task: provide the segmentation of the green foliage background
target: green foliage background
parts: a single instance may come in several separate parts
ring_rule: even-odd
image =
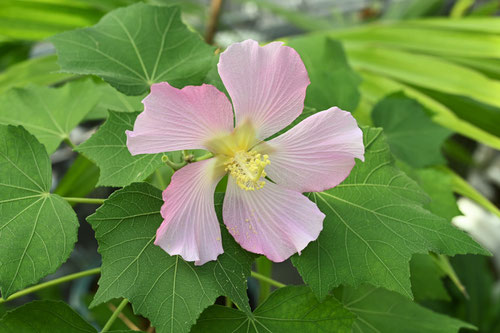
[[[237,0],[230,3],[250,3],[300,29],[301,34],[281,38],[301,55],[310,77],[304,111],[296,122],[334,105],[351,112],[363,129],[366,162],[358,162],[349,177],[340,185],[324,192],[306,194],[326,215],[321,236],[291,261],[302,284],[288,287],[271,279],[272,264],[243,250],[221,225],[225,253],[215,261],[198,267],[153,245],[156,230],[161,223],[161,192],[169,183],[173,170],[161,161],[164,156],[175,162],[184,162],[181,152],[132,156],[126,146],[125,130],[131,129],[152,83],[167,81],[177,87],[210,83],[225,91],[216,69],[220,49],[202,41],[207,9],[196,1],[145,1],[50,0],[36,1],[3,0],[0,6],[0,262],[0,330],[22,332],[129,332],[156,328],[156,332],[455,332],[461,329],[494,332],[499,329],[500,302],[492,292],[494,281],[486,257],[490,253],[450,222],[459,213],[455,195],[468,197],[499,218],[500,210],[459,176],[470,167],[471,154],[461,142],[500,149],[500,18],[493,16],[495,0],[472,6],[458,0],[445,18],[440,0],[410,1],[392,6],[367,19],[352,18],[346,23],[334,15],[319,18],[262,0]],[[57,282],[39,287],[37,283],[64,275],[67,257],[78,256],[77,231],[90,233],[89,226],[93,229],[102,261],[98,283],[89,276],[72,284],[80,300],[65,303]],[[28,51],[40,40],[54,44],[56,53],[28,59]],[[62,177],[54,179],[57,154],[65,150],[73,153]],[[72,130],[99,126],[82,144],[72,142]],[[224,180],[218,187],[215,201],[219,219],[224,189]],[[116,322],[112,312],[120,304],[126,305],[122,316]],[[100,208],[83,210],[75,207],[79,203],[99,204]],[[20,297],[35,291],[36,301]],[[204,152],[190,151],[184,154],[198,156]],[[190,26],[182,20],[196,18]],[[269,294],[271,284],[278,288]]]

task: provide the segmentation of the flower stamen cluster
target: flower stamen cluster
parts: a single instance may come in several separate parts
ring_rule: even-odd
[[[252,191],[261,189],[265,185],[265,181],[260,179],[266,177],[265,167],[270,164],[270,161],[268,155],[262,155],[254,151],[246,152],[242,151],[235,153],[234,157],[229,158],[225,163],[225,171],[230,173],[231,176],[234,177],[239,187],[247,191]]]

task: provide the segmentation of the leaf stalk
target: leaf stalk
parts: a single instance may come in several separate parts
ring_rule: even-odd
[[[64,276],[53,280],[42,283],[36,285],[17,292],[11,295],[6,299],[0,297],[0,304],[10,301],[31,293],[53,286],[80,278],[101,273],[101,268],[95,268]]]

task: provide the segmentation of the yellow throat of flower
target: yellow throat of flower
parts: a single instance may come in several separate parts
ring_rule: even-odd
[[[242,125],[234,129],[232,133],[225,134],[215,138],[206,143],[207,148],[212,152],[221,163],[221,167],[233,177],[240,188],[249,191],[261,189],[265,184],[264,178],[266,177],[265,167],[270,164],[269,155],[261,153],[265,148],[265,143],[257,139],[255,130],[249,122],[244,122]]]

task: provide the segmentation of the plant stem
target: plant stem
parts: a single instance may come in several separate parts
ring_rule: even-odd
[[[65,143],[73,150],[74,150],[78,147],[68,138],[70,137],[66,137],[64,140]]]
[[[208,153],[206,154],[201,156],[193,159],[194,162],[198,162],[199,161],[208,159],[214,156],[213,155],[212,153]]]
[[[105,325],[101,331],[101,333],[109,331],[109,330],[123,309],[129,302],[129,300],[125,298],[122,301],[115,310],[111,316],[108,320]]]
[[[106,199],[96,198],[89,198],[71,197],[63,197],[63,199],[69,202],[79,203],[92,204],[103,204],[105,200]]]
[[[471,6],[474,5],[475,1],[473,0],[457,0],[451,10],[450,15],[451,18],[459,18],[463,17]]]
[[[189,154],[187,150],[182,150],[183,160],[184,161],[188,163],[192,162],[194,158],[194,155],[193,154]]]
[[[80,278],[92,275],[99,274],[101,270],[100,268],[96,268],[68,275],[49,281],[33,286],[17,292],[13,294],[6,299],[0,298],[0,303],[8,302],[9,301],[15,299],[33,292],[53,286],[66,282]]]
[[[226,301],[225,303],[226,307],[232,308],[233,307],[233,303],[230,298],[226,296]]]
[[[267,277],[260,274],[256,272],[252,271],[251,272],[251,276],[258,280],[265,281],[274,286],[278,288],[281,288],[286,286],[286,285],[282,283]]]
[[[213,44],[214,38],[217,28],[220,14],[223,0],[212,0],[211,3],[210,10],[210,14],[206,30],[205,39],[206,43],[211,44]]]
[[[271,279],[272,273],[272,262],[264,256],[260,256],[256,261],[256,267],[258,273]],[[266,281],[260,280],[259,283],[260,287],[259,294],[259,305],[266,299],[267,299],[271,292],[271,284]]]
[[[162,162],[166,164],[170,167],[175,171],[176,171],[186,165],[187,163],[188,162],[184,161],[180,163],[176,163],[170,160],[168,156],[167,155],[163,155],[162,158]]]
[[[445,255],[438,254],[431,252],[430,254],[432,258],[433,258],[435,262],[442,270],[452,281],[459,290],[464,296],[467,299],[469,299],[469,296],[465,287],[461,282],[454,269],[449,261],[448,257],[444,256]]]

